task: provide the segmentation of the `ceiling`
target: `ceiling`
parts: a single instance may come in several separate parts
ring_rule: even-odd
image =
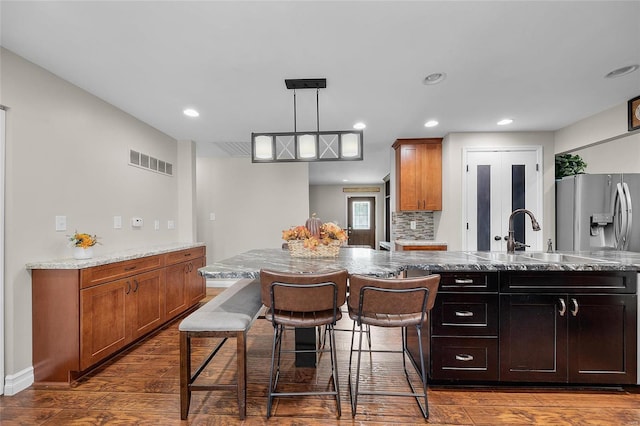
[[[320,130],[349,130],[358,121],[365,122],[364,162],[334,162],[310,165],[310,184],[377,183],[389,172],[390,146],[397,137],[441,137],[452,132],[553,131],[640,95],[640,71],[610,80],[603,77],[616,68],[640,63],[640,1],[615,2],[605,1],[255,1],[91,1],[1,1],[1,45],[177,139],[196,141],[198,156],[229,156],[221,147],[227,145],[246,152],[252,131],[293,131],[293,93],[284,86],[285,78],[327,78],[327,87],[319,92]],[[316,129],[316,91],[300,89],[297,93],[297,130]],[[438,85],[423,85],[426,75],[446,72],[446,79]],[[181,114],[185,107],[197,108],[201,116],[192,119]],[[508,117],[515,121],[509,126],[497,126],[496,121]],[[427,119],[436,119],[441,124],[434,128],[424,128]]]

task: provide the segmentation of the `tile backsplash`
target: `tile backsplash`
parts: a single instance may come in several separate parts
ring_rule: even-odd
[[[423,240],[433,240],[435,235],[434,226],[434,216],[433,212],[417,212],[392,212],[392,226],[394,239]],[[411,229],[411,221],[415,221],[415,229]]]

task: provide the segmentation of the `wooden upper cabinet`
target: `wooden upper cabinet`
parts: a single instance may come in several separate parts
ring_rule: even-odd
[[[397,211],[436,211],[442,209],[442,138],[420,138],[418,139],[397,139],[393,145],[396,152]]]

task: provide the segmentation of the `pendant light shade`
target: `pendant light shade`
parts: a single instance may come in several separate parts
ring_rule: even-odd
[[[342,157],[349,158],[357,157],[361,154],[360,152],[359,135],[356,133],[347,133],[342,135],[341,140],[341,153]]]
[[[253,157],[262,160],[266,160],[273,159],[273,148],[272,137],[263,135],[256,137],[252,145],[253,151]]]
[[[298,136],[298,157],[305,159],[311,159],[316,157],[316,139],[315,135],[306,133],[302,135]]]

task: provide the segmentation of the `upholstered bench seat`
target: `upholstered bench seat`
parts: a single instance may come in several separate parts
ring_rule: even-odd
[[[246,334],[255,320],[260,314],[262,308],[260,280],[244,279],[235,283],[230,287],[186,317],[179,325],[180,339],[180,385],[181,419],[187,419],[192,391],[204,391],[230,389],[236,388],[240,418],[244,419],[246,415]],[[229,337],[236,338],[237,352],[237,375],[235,383],[198,385],[194,382],[213,358]],[[218,338],[222,339],[212,350],[197,370],[192,373],[191,368],[191,338]]]

